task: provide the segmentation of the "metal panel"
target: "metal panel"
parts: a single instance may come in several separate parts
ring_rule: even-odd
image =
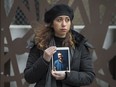
[[[26,53],[30,50],[26,48],[29,40],[33,34],[34,29],[37,25],[43,21],[43,17],[45,10],[49,8],[49,6],[54,4],[61,3],[69,4],[74,10],[75,14],[74,24],[77,26],[79,25],[83,25],[84,26],[80,32],[81,33],[86,37],[87,37],[90,43],[95,47],[95,51],[93,52],[94,56],[93,57],[95,70],[96,74],[96,78],[93,83],[89,86],[85,86],[88,87],[106,87],[106,85],[111,87],[115,87],[116,85],[116,80],[113,79],[108,65],[110,60],[116,55],[116,45],[115,40],[113,40],[110,46],[105,48],[104,43],[106,39],[107,34],[111,24],[116,26],[116,0],[38,0],[39,5],[38,7],[39,11],[35,6],[36,2],[36,0],[11,0],[12,2],[11,6],[10,6],[9,10],[5,8],[5,3],[9,2],[6,0],[1,0],[1,39],[0,46],[1,50],[0,65],[0,87],[9,87],[12,82],[14,83],[16,87],[29,87],[29,84],[26,83],[23,77],[23,73],[20,69],[18,62],[19,62],[17,55],[22,55]],[[16,18],[15,20],[17,8],[21,8],[20,9],[23,13],[23,15],[25,15],[28,26],[26,29],[25,33],[20,37],[13,38],[11,30],[12,30],[12,25],[15,24]],[[115,36],[113,32],[112,34],[114,35],[111,39],[115,39],[116,38]],[[110,31],[115,31],[116,27],[115,27]],[[25,3],[29,4],[27,5],[22,1],[29,1]],[[11,74],[11,67],[12,69],[13,74]],[[16,29],[21,26],[20,25],[16,28],[13,29]]]

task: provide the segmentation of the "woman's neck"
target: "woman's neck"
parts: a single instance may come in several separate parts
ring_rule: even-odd
[[[61,47],[62,45],[62,43],[65,39],[66,38],[62,38],[60,37],[54,36],[54,41],[55,39],[56,46]]]
[[[61,38],[65,38],[67,36],[65,35],[54,35],[57,37]]]

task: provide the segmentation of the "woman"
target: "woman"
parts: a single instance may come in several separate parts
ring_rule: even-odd
[[[87,40],[80,34],[72,30],[72,22],[74,15],[73,11],[68,5],[60,4],[58,5],[56,5],[47,11],[46,12],[44,16],[44,20],[47,25],[38,30],[38,32],[36,32],[35,38],[35,42],[36,44],[31,48],[27,62],[26,67],[24,71],[24,76],[27,82],[30,83],[36,83],[35,87],[78,87],[86,85],[89,85],[93,80],[95,75],[93,71],[92,60],[88,47],[86,43]],[[69,47],[70,49],[71,56],[70,61],[71,71],[69,72],[61,72],[53,71],[51,68],[51,59],[56,50],[56,47]]]

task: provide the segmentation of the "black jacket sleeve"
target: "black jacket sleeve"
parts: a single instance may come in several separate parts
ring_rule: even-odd
[[[43,57],[43,51],[38,49],[37,50],[37,46],[35,44],[30,50],[28,58],[26,65],[26,67],[24,71],[24,76],[25,80],[29,83],[33,83],[38,82],[44,77],[46,76],[49,64],[49,63],[45,61],[42,57]]]
[[[77,61],[77,63],[75,63],[74,67],[78,65],[79,62],[79,69],[78,70],[74,69],[70,71],[72,72],[67,72],[67,76],[65,80],[63,82],[66,84],[73,86],[82,86],[91,84],[95,76],[95,74],[93,70],[92,56],[91,58],[90,53],[87,47],[85,46],[81,46],[81,51],[79,55],[81,55],[80,58],[76,58],[78,59],[74,61]]]

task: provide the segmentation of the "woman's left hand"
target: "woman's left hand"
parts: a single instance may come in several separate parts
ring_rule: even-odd
[[[57,80],[61,80],[65,79],[66,74],[65,71],[59,71],[61,72],[57,71],[53,71],[52,69],[52,73],[51,71],[53,77],[57,78],[55,79]]]

